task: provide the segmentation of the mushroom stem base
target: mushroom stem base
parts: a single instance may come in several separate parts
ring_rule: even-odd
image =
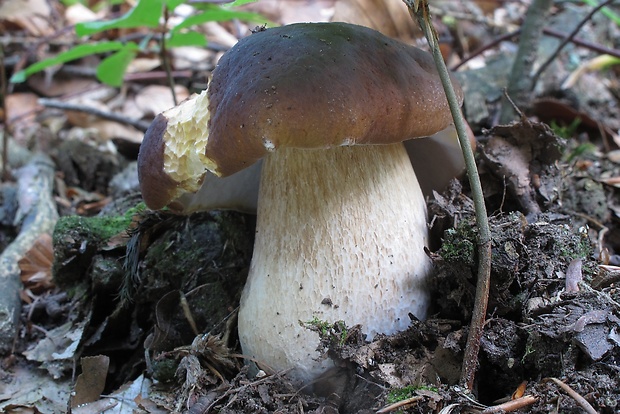
[[[319,344],[319,334],[301,324],[316,319],[332,323],[342,320],[349,327],[360,323],[369,340],[378,333],[391,334],[409,327],[409,313],[425,319],[429,298],[426,281],[431,264],[424,251],[427,240],[426,209],[424,199],[404,147],[401,143],[391,145],[346,147],[324,150],[280,149],[266,157],[263,168],[259,195],[256,240],[249,276],[241,300],[239,316],[239,333],[243,352],[274,371],[291,370],[289,376],[301,382],[309,382],[334,364],[316,350]]]

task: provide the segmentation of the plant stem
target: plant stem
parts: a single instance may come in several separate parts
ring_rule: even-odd
[[[167,76],[167,80],[170,87],[173,100],[175,106],[178,105],[178,102],[175,89],[175,83],[171,68],[170,60],[168,56],[166,44],[166,40],[167,24],[169,16],[169,11],[167,7],[168,6],[164,6],[164,18],[163,29],[161,38],[160,43],[161,59]]]
[[[427,0],[404,0],[412,16],[416,18],[423,31],[428,42],[443,85],[454,121],[466,165],[474,203],[478,233],[478,277],[475,302],[465,352],[460,381],[467,389],[472,390],[476,370],[481,337],[486,317],[490,281],[491,259],[491,238],[484,198],[474,155],[467,134],[466,125],[461,112],[459,102],[451,82],[448,70],[441,54],[437,35],[431,23]]]

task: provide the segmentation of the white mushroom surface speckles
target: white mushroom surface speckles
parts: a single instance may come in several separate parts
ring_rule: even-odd
[[[277,370],[297,367],[290,375],[301,382],[310,380],[333,364],[328,360],[317,361],[318,334],[300,325],[316,317],[327,322],[345,321],[347,325],[362,324],[364,333],[371,337],[378,333],[391,333],[406,329],[409,324],[408,312],[424,319],[429,300],[425,280],[431,263],[423,250],[427,239],[425,205],[415,176],[403,145],[399,143],[379,146],[340,147],[328,150],[282,149],[266,157],[262,175],[255,249],[248,282],[244,290],[239,317],[239,330],[243,352]]]

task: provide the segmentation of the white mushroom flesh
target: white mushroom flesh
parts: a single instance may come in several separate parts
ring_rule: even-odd
[[[326,150],[306,150],[281,148],[265,157],[261,180],[255,246],[249,276],[241,300],[239,316],[239,333],[243,353],[275,371],[293,369],[288,375],[302,383],[310,381],[333,365],[318,353],[319,335],[300,324],[316,318],[332,323],[342,319],[349,327],[360,323],[369,340],[378,333],[389,334],[406,329],[410,324],[409,312],[423,320],[430,300],[426,283],[431,264],[424,250],[427,239],[426,209],[423,196],[404,146],[400,143],[390,145],[342,147]]]

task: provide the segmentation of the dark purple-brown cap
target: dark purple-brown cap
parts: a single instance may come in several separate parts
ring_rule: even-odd
[[[345,23],[308,23],[283,26],[258,32],[240,41],[222,57],[213,73],[207,92],[162,114],[166,126],[152,127],[146,135],[143,146],[157,145],[155,149],[142,149],[139,157],[141,186],[146,203],[153,208],[161,207],[184,191],[195,191],[207,170],[221,176],[227,176],[245,168],[281,146],[300,148],[323,148],[352,145],[386,144],[432,135],[448,126],[452,120],[443,89],[432,58],[428,53],[385,36],[369,28]],[[176,183],[174,189],[170,189],[164,175]],[[159,157],[166,160],[152,162],[150,157]],[[163,190],[152,187],[156,183],[163,185]],[[185,161],[190,161],[190,167],[182,166]],[[156,171],[161,166],[164,173]]]

